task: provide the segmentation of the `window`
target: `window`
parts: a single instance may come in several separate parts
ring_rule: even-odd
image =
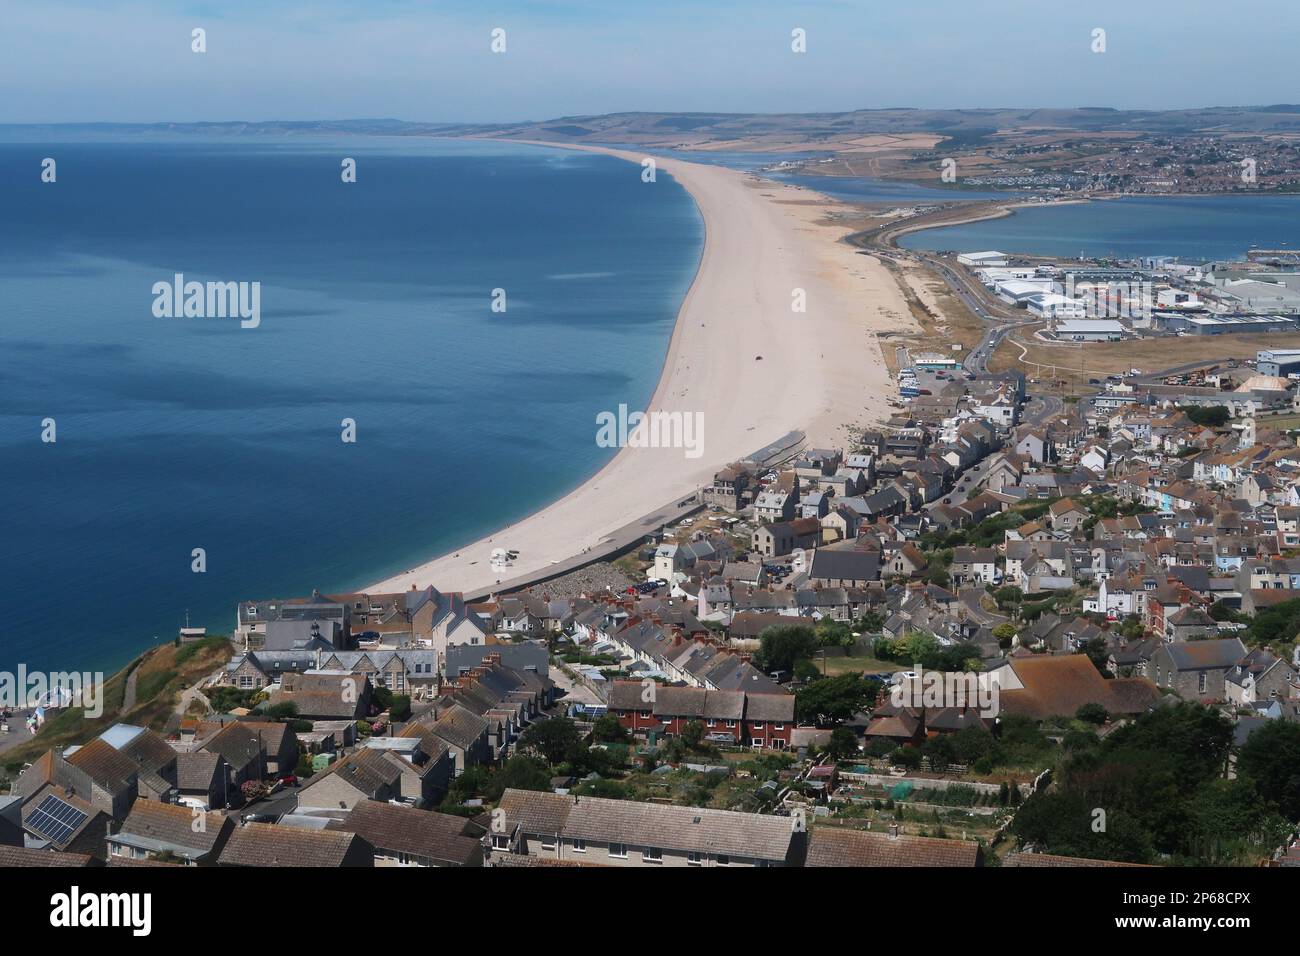
[[[688,853],[687,858],[688,865],[693,865],[698,866],[702,864],[702,857],[701,853],[694,851]]]
[[[775,723],[773,729],[776,731],[783,731],[785,728],[783,723]]]
[[[760,749],[762,748],[764,742],[762,738],[754,737],[752,740],[752,747]]]
[[[735,729],[735,720],[726,720],[726,727],[729,729]]]
[[[609,846],[608,854],[610,858],[627,859],[627,845],[619,843],[611,843]]]
[[[586,851],[586,844],[584,839],[574,839],[572,842],[574,852],[585,853]]]
[[[1207,688],[1207,675],[1205,672],[1201,672],[1198,677],[1198,688],[1199,692],[1205,692]]]
[[[493,835],[492,840],[492,845],[494,849],[509,849],[510,845],[509,837],[506,835]]]
[[[764,729],[765,724],[761,721],[756,722],[752,725],[755,730],[760,730]]]
[[[730,864],[730,857],[726,855],[719,855],[717,858],[717,864],[720,866],[726,866]]]
[[[556,837],[552,835],[545,835],[541,837],[540,843],[543,850],[550,851],[555,851],[557,843]]]
[[[642,853],[643,862],[658,863],[662,863],[662,850],[658,848],[645,847]]]
[[[711,718],[707,720],[707,727],[711,728],[716,727],[716,719]]]

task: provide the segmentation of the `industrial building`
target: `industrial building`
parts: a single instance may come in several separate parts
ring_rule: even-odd
[[[1087,314],[1086,303],[1079,300],[1055,293],[1043,293],[1029,297],[1026,303],[1026,307],[1032,314],[1046,318],[1084,318]]]
[[[1008,258],[1006,254],[996,251],[983,251],[959,254],[957,258],[959,264],[969,267],[1005,267],[1008,263]]]
[[[1057,338],[1062,340],[1084,342],[1117,341],[1123,338],[1127,330],[1119,321],[1111,319],[1063,319],[1055,323],[1053,331]]]
[[[995,293],[1004,301],[1016,307],[1027,308],[1029,300],[1035,296],[1050,293],[1060,293],[1060,285],[1049,279],[1013,279],[997,282],[994,287]]]
[[[1299,327],[1295,318],[1280,316],[1246,315],[1216,315],[1172,313],[1157,313],[1154,317],[1154,323],[1158,329],[1195,335],[1208,335],[1273,332],[1295,332]]]
[[[1286,378],[1294,374],[1300,374],[1300,349],[1273,349],[1257,351],[1257,372],[1261,375],[1282,378]]]

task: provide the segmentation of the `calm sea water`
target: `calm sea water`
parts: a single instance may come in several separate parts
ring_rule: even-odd
[[[1048,256],[1123,257],[1170,255],[1190,260],[1242,258],[1250,248],[1300,248],[1300,195],[1274,196],[1132,197],[1090,203],[1018,210],[1010,217],[912,233],[900,237],[899,244],[907,248],[966,252],[989,249]]]
[[[0,637],[0,667],[114,668],[156,639],[170,640],[188,608],[193,623],[228,633],[236,600],[360,586],[479,537],[548,503],[594,473],[613,453],[595,446],[595,414],[623,403],[643,408],[657,381],[678,306],[697,268],[704,232],[691,198],[668,177],[643,185],[638,167],[607,157],[516,145],[392,140],[191,139],[88,142],[17,142],[0,140],[0,486],[0,574],[9,607]],[[234,319],[154,318],[152,286],[180,272],[189,280],[261,281],[261,326],[242,330]],[[340,183],[343,156],[358,159],[358,183]],[[41,159],[57,159],[57,184],[39,182]],[[357,421],[356,444],[340,441],[343,418]],[[191,572],[193,548],[206,549],[207,572]],[[488,308],[495,288],[506,289],[506,313]],[[41,443],[41,422],[57,423],[57,443]]]

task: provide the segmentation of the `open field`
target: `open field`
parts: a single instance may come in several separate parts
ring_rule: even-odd
[[[900,331],[881,332],[879,336],[884,360],[892,375],[896,375],[899,367],[897,349],[903,347],[950,354],[952,345],[961,344],[961,353],[951,353],[960,359],[980,340],[986,329],[986,325],[958,299],[943,280],[930,269],[909,260],[892,260],[882,256],[881,260],[897,280],[913,322],[912,328],[902,327]]]
[[[827,657],[824,662],[826,676],[837,676],[847,673],[889,673],[899,669],[899,665],[893,662],[880,660],[870,656],[847,656],[843,657]],[[822,659],[818,658],[813,661],[821,668],[823,663]]]
[[[1254,360],[1257,350],[1267,348],[1300,348],[1300,333],[1249,334],[1152,338],[1100,343],[1048,344],[1033,338],[1033,332],[1040,326],[1028,326],[1008,336],[999,347],[989,363],[991,371],[1018,370],[1045,383],[1051,380],[1064,381],[1067,389],[1087,384],[1088,380],[1126,372],[1135,367],[1150,373],[1196,361]]]

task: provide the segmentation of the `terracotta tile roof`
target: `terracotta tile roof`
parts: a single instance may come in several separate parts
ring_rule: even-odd
[[[89,855],[85,854],[59,852],[46,849],[37,849],[0,845],[0,868],[19,867],[81,867],[97,865],[97,861]]]
[[[810,830],[809,846],[805,865],[811,867],[973,867],[981,865],[981,852],[978,844],[968,841],[899,835],[895,837],[885,833],[818,825]]]
[[[65,757],[68,763],[84,772],[98,785],[103,787],[111,793],[118,793],[130,788],[137,773],[137,766],[132,760],[101,738],[96,738]]]
[[[1011,867],[1141,867],[1146,865],[1121,862],[1063,856],[1048,854],[1019,852],[1009,854],[1003,861],[1001,865]]]
[[[1072,654],[1055,656],[1037,655],[1015,659],[1011,667],[1024,688],[1000,691],[1000,705],[1003,712],[1024,714],[1038,719],[1056,715],[1072,716],[1083,704],[1099,704],[1111,713],[1142,713],[1159,700],[1159,690],[1144,677],[1109,681],[1103,678],[1086,655]]]

